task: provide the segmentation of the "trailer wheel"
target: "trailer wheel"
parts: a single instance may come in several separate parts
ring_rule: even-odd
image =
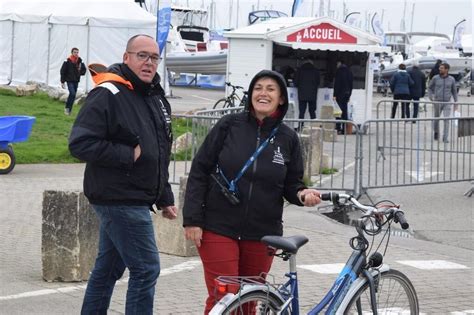
[[[2,174],[6,174],[12,171],[14,167],[16,162],[15,157],[13,150],[11,146],[6,147],[8,148],[0,148],[0,175]]]

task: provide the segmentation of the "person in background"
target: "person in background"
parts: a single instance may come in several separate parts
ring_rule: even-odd
[[[412,117],[416,119],[418,117],[419,105],[419,100],[425,96],[426,86],[426,79],[425,75],[419,68],[418,63],[414,63],[412,68],[408,72],[410,76],[413,81],[413,85],[410,88],[410,93],[411,99],[416,102],[413,102],[413,115]],[[416,121],[414,120],[411,122],[416,123]],[[408,116],[410,116],[409,114],[408,112]]]
[[[439,70],[439,74],[434,76],[429,82],[428,93],[431,101],[440,102],[450,102],[453,98],[455,103],[458,101],[458,97],[455,79],[448,74],[450,67],[450,65],[446,63],[441,63]],[[438,103],[433,105],[434,107],[434,117],[440,117],[442,112],[444,117],[450,117],[452,113],[453,105],[448,103]],[[444,120],[443,133],[443,137],[442,139],[444,143],[448,143],[449,127],[452,121]],[[439,120],[435,120],[433,124],[434,135],[433,133],[434,140],[439,140]]]
[[[216,297],[214,279],[219,276],[257,276],[269,272],[273,259],[266,246],[259,240],[266,235],[282,235],[283,231],[282,219],[284,200],[300,206],[313,206],[320,203],[320,193],[316,190],[307,188],[303,181],[303,163],[298,135],[295,131],[282,122],[288,108],[288,94],[284,79],[279,73],[268,70],[262,70],[254,76],[249,86],[249,111],[227,115],[221,118],[209,133],[194,158],[187,183],[183,212],[183,224],[186,238],[193,241],[197,247],[203,264],[205,280],[208,292],[204,314],[207,314],[220,296]]]
[[[442,62],[442,60],[438,59],[435,64],[431,70],[429,74],[428,79],[431,80],[434,76],[439,74],[439,68]]]
[[[65,83],[67,83],[67,87],[69,92],[69,95],[66,101],[65,107],[64,111],[65,115],[70,115],[72,110],[73,104],[74,103],[78,87],[80,81],[80,77],[86,73],[86,68],[82,60],[79,56],[79,49],[75,47],[71,49],[71,55],[64,61],[60,70],[60,79],[62,88],[65,88]]]
[[[320,75],[319,71],[313,64],[313,60],[307,59],[297,70],[295,78],[295,82],[297,87],[298,92],[299,112],[299,119],[304,119],[306,110],[307,107],[311,119],[316,119],[317,94],[320,83]]]
[[[161,209],[164,217],[170,219],[176,218],[177,210],[168,177],[172,138],[171,127],[171,110],[156,72],[160,56],[156,40],[147,35],[135,35],[129,39],[123,57],[123,63],[113,65],[96,80],[97,86],[90,92],[73,125],[69,141],[69,148],[72,155],[86,162],[84,178],[84,192],[100,221],[98,255],[88,283],[83,302],[81,314],[106,314],[116,281],[123,275],[125,268],[130,269],[125,309],[125,314],[152,314],[156,282],[160,272],[160,262],[150,210]]]
[[[341,109],[342,113],[341,117],[339,117],[336,119],[348,120],[348,105],[352,93],[353,85],[353,74],[347,66],[342,60],[338,60],[334,83],[333,98],[337,103]],[[345,132],[344,124],[338,123],[336,127],[338,134],[344,134]]]
[[[390,80],[390,87],[393,94],[394,100],[404,100],[405,102],[401,102],[402,108],[402,118],[410,118],[409,107],[409,102],[406,102],[411,99],[410,93],[410,89],[414,83],[412,79],[406,70],[406,65],[402,63],[398,67],[398,71],[394,74]],[[392,120],[394,117],[395,119],[398,102],[394,102],[392,107],[391,116]]]

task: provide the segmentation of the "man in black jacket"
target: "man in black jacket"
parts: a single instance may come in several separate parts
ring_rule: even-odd
[[[313,64],[311,60],[308,60],[297,70],[295,79],[298,90],[299,114],[299,119],[304,119],[307,106],[309,113],[311,119],[316,119],[317,93],[320,82],[320,76],[319,71]]]
[[[71,54],[66,61],[64,61],[60,71],[61,78],[60,79],[62,87],[65,88],[65,83],[66,81],[69,92],[69,95],[66,101],[64,112],[66,115],[70,115],[72,110],[73,104],[74,103],[80,79],[80,77],[86,73],[86,69],[84,64],[79,56],[79,49],[74,47],[71,51]]]
[[[419,109],[419,100],[425,96],[426,86],[426,79],[425,75],[419,68],[418,63],[414,63],[412,69],[408,71],[408,72],[414,83],[410,88],[411,99],[416,102],[413,102],[413,118],[417,118]],[[415,119],[411,122],[416,123]],[[407,117],[410,117],[409,112]],[[409,111],[409,108],[406,109]]]
[[[342,113],[341,117],[336,119],[348,120],[348,103],[350,99],[352,93],[353,85],[353,76],[351,70],[347,67],[341,59],[337,63],[337,69],[335,75],[333,95],[333,98],[337,103],[341,109]],[[341,123],[336,124],[336,128],[339,134],[344,134],[344,125]]]
[[[168,170],[172,140],[171,133],[171,110],[159,82],[159,78],[156,72],[160,58],[157,43],[153,38],[146,35],[136,35],[129,40],[123,58],[123,63],[113,65],[108,69],[109,73],[102,73],[97,86],[89,94],[83,107],[79,113],[71,132],[69,146],[72,155],[87,162],[84,177],[84,192],[100,220],[99,250],[95,265],[90,277],[84,299],[81,314],[106,314],[115,283],[122,275],[126,267],[130,270],[125,314],[152,314],[155,286],[160,270],[159,258],[150,211],[154,205],[161,210],[164,217],[171,219],[176,218],[177,211],[168,178]]]

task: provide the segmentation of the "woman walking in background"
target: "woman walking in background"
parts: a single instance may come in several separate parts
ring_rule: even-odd
[[[398,70],[392,77],[390,81],[390,87],[392,92],[394,96],[394,100],[403,100],[406,102],[401,102],[402,106],[402,118],[410,118],[409,107],[409,100],[411,100],[410,87],[413,86],[414,82],[406,70],[406,64],[401,63]],[[392,119],[395,118],[398,102],[394,102],[392,107],[391,116]]]

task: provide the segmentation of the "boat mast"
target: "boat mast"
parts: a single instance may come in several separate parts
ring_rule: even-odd
[[[413,3],[412,6],[411,19],[410,28],[410,32],[413,32],[413,27],[414,15],[415,7],[415,3]]]
[[[402,32],[405,32],[406,30],[406,7],[407,3],[406,0],[404,2],[403,17],[402,19],[400,28]]]

